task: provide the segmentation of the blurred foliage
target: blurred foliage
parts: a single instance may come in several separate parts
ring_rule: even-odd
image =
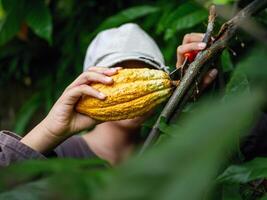
[[[249,130],[266,98],[266,93],[267,73],[265,61],[267,49],[244,32],[239,32],[238,37],[234,39],[220,57],[222,76],[225,86],[222,91],[217,87],[212,87],[200,102],[189,104],[183,112],[183,117],[171,125],[162,122],[161,127],[162,134],[156,145],[142,156],[135,156],[123,165],[113,169],[100,160],[80,160],[56,159],[29,161],[11,166],[0,170],[0,199],[147,199],[197,199],[222,199],[226,200],[251,199],[266,199],[264,195],[266,187],[265,182],[267,167],[265,158],[259,158],[244,164],[242,158],[230,162],[229,158],[238,153],[240,140]],[[233,5],[235,0],[210,0],[200,4],[194,1],[158,0],[125,1],[81,0],[0,0],[0,71],[0,87],[14,80],[33,87],[35,91],[31,98],[25,102],[18,113],[14,130],[19,133],[23,133],[37,111],[43,109],[47,112],[66,86],[81,72],[86,49],[90,42],[97,33],[107,28],[115,27],[127,22],[136,22],[158,42],[168,66],[175,67],[176,49],[185,34],[192,32],[205,32],[208,14],[207,7],[210,3]],[[267,13],[265,9],[254,19],[266,29]],[[157,116],[144,123],[143,134],[147,133]],[[215,26],[217,30],[224,20],[220,19]]]

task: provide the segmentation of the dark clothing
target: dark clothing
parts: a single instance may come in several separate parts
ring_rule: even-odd
[[[256,157],[267,157],[267,113],[265,112],[266,113],[262,113],[259,119],[252,129],[250,133],[244,141],[241,150],[247,161],[252,159]]]
[[[10,164],[21,161],[33,159],[47,159],[47,157],[53,157],[53,156],[57,157],[80,158],[93,158],[97,156],[89,149],[89,147],[83,138],[79,136],[73,136],[66,140],[60,145],[52,152],[48,155],[44,155],[32,149],[26,145],[20,142],[21,137],[11,132],[7,131],[0,131],[0,166],[7,166]]]

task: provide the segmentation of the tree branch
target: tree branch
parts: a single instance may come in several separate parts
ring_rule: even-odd
[[[214,43],[210,47],[203,51],[198,54],[194,62],[190,64],[183,78],[171,97],[167,103],[153,127],[146,140],[139,154],[141,154],[151,145],[156,141],[159,135],[159,130],[160,122],[163,117],[168,123],[172,116],[174,111],[178,109],[179,105],[184,104],[183,97],[188,96],[187,93],[191,91],[192,84],[196,79],[198,75],[203,69],[204,64],[209,60],[217,55],[226,47],[227,43],[233,36],[236,31],[237,27],[246,19],[250,16],[266,6],[267,0],[255,0],[242,10],[233,18],[227,22],[222,26],[220,31]],[[211,33],[213,29],[213,25],[210,25],[210,22],[214,24],[215,16],[215,10],[213,6],[210,9],[209,23],[207,29],[206,35],[210,35],[206,37],[211,37]]]

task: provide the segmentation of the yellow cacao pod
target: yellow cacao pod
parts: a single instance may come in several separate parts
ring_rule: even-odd
[[[99,83],[92,84],[91,86],[97,90],[107,95],[106,100],[100,100],[96,98],[88,96],[83,96],[76,106],[76,110],[81,113],[85,114],[95,119],[103,121],[110,121],[128,119],[134,118],[143,115],[165,100],[171,95],[172,87],[172,82],[169,77],[168,74],[161,70],[150,69],[146,68],[136,68],[132,69],[120,69],[117,74],[112,76],[113,81],[113,85],[106,85]]]

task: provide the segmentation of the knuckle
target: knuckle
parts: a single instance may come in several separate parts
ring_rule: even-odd
[[[85,85],[79,85],[79,89],[82,90],[88,89],[87,88],[87,86]]]
[[[190,35],[192,34],[188,33],[186,34],[185,34],[184,38],[185,40],[189,40],[190,39]]]
[[[177,47],[177,53],[182,53],[183,47],[182,45],[181,45]]]
[[[85,76],[87,80],[91,80],[92,76],[93,78],[94,72],[91,71],[86,73],[85,72]]]
[[[189,34],[186,34],[184,38],[185,38],[185,41],[190,42],[191,41],[192,33],[187,33]]]

